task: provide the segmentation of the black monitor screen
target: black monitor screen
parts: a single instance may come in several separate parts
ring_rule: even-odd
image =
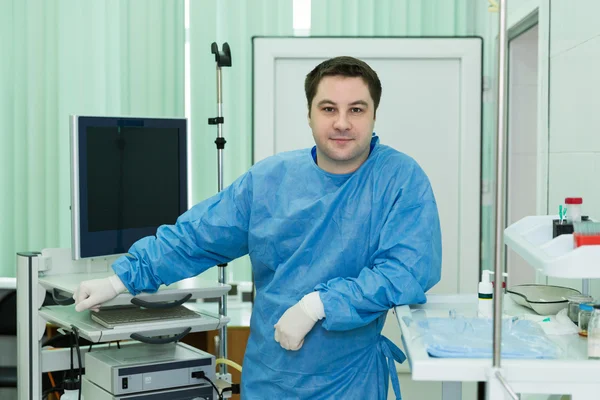
[[[179,215],[179,171],[177,130],[172,128],[104,127],[89,127],[87,152],[88,212],[89,230],[93,232],[106,230],[151,227],[166,223],[173,224]]]
[[[78,252],[74,252],[75,258],[81,258],[125,253],[133,243],[144,236],[153,235],[161,224],[175,224],[177,217],[187,209],[186,138],[185,120],[177,119],[110,118],[104,117],[76,117],[76,152],[73,158],[78,165],[78,173],[74,178],[74,194],[77,205],[74,210],[80,212],[73,218],[79,223],[73,225],[74,247],[78,247]]]

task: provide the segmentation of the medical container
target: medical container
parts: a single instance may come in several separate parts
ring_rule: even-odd
[[[580,309],[579,306],[584,303],[589,303],[593,301],[593,299],[591,296],[579,294],[575,294],[567,297],[568,303],[568,317],[576,324],[578,323],[579,317],[578,319]]]
[[[566,218],[568,223],[581,222],[582,210],[582,197],[567,197],[565,199],[566,209],[567,207],[566,214]]]
[[[588,328],[589,322],[593,314],[594,310],[594,306],[588,303],[584,303],[579,306],[580,309],[578,317],[579,335],[582,336],[588,336]]]
[[[481,280],[478,286],[478,317],[483,318],[492,318],[493,314],[493,285],[490,279],[490,275],[493,275],[493,272],[488,270],[483,270]]]

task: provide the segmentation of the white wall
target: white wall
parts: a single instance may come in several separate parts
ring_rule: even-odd
[[[594,218],[600,218],[600,186],[597,178],[600,174],[600,74],[600,25],[597,20],[600,13],[600,0],[577,0],[576,4],[571,0],[551,0],[550,5],[551,28],[550,33],[550,101],[549,180],[549,213],[557,213],[558,207],[567,196],[583,196],[584,215],[589,215]],[[548,283],[568,285],[581,290],[581,281],[569,280],[561,280],[549,278]],[[600,284],[592,280],[592,295],[600,298]]]

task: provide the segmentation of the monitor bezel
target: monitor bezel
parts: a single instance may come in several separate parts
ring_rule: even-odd
[[[139,228],[119,229],[96,232],[89,232],[86,218],[87,210],[87,181],[80,178],[87,176],[87,160],[86,156],[87,134],[87,128],[91,126],[106,126],[110,127],[125,126],[140,126],[153,128],[167,127],[178,128],[180,197],[179,202],[179,215],[188,210],[187,153],[187,122],[186,118],[128,117],[100,116],[82,116],[72,115],[70,119],[71,171],[71,234],[72,256],[74,260],[103,257],[116,256],[126,253],[129,248],[129,244],[122,254],[108,250],[106,243],[115,243],[119,234],[123,237],[123,242],[132,244],[143,237],[156,235],[157,226]]]

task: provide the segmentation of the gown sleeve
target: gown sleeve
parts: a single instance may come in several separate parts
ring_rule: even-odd
[[[248,253],[248,230],[252,192],[252,174],[248,172],[218,194],[199,203],[181,215],[174,225],[164,225],[158,228],[156,235],[143,238],[132,245],[127,255],[121,257],[111,266],[131,294],[135,295],[141,292],[155,292],[162,283],[167,285],[180,280],[198,275],[214,265],[225,263]]]
[[[441,272],[441,234],[437,206],[428,180],[424,190],[416,201],[396,201],[392,207],[379,234],[379,243],[371,264],[363,269],[356,278],[335,278],[315,287],[323,303],[326,317],[323,321],[323,327],[328,330],[341,331],[353,329],[367,325],[394,306],[425,303],[425,292],[440,280]]]

